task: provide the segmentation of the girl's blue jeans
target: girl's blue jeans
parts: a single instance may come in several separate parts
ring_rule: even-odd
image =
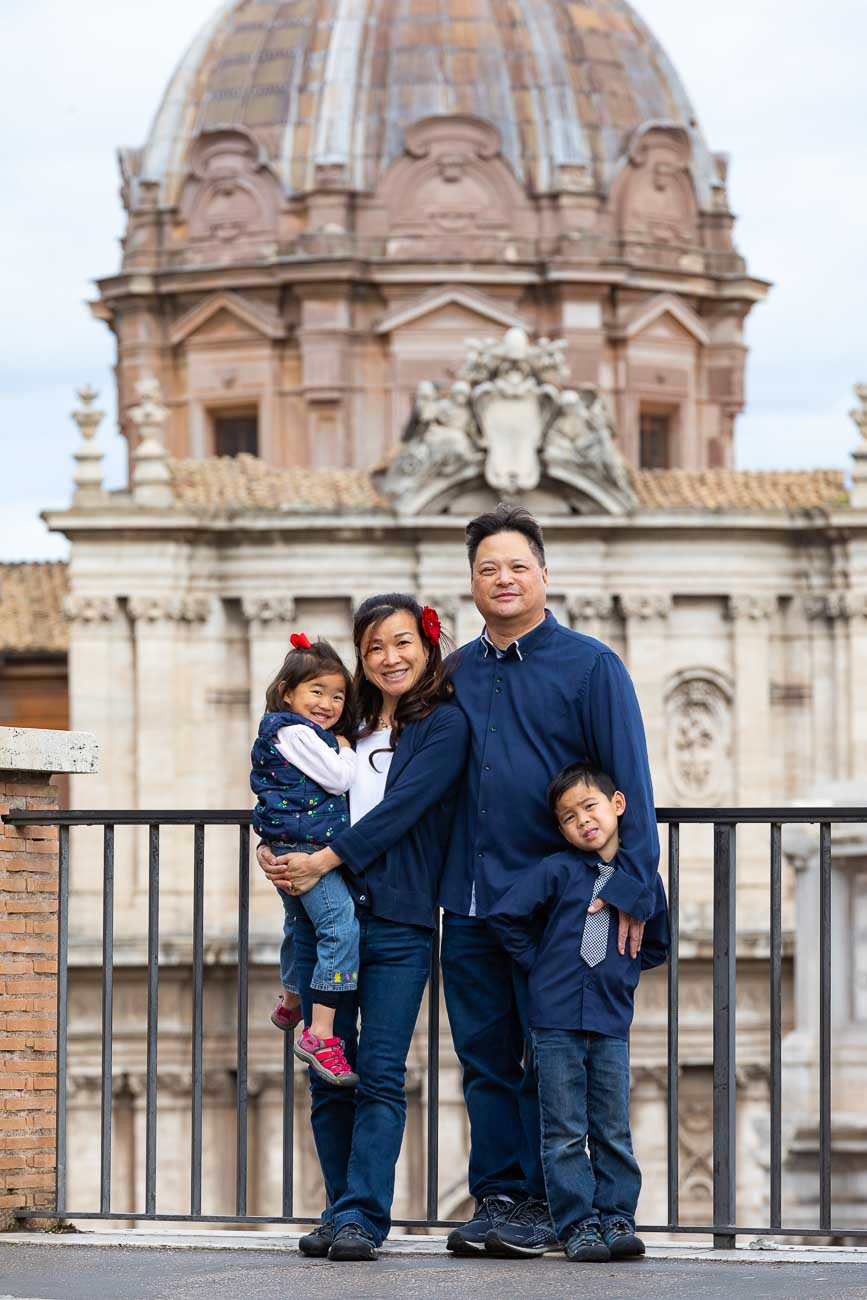
[[[541,1156],[550,1211],[559,1239],[565,1243],[574,1229],[589,1221],[603,1228],[612,1220],[625,1220],[633,1230],[642,1177],[633,1152],[630,1128],[630,1079],[628,1041],[595,1033],[571,1030],[533,1029],[541,1120]]]
[[[354,998],[341,998],[335,1016],[334,1033],[345,1041],[347,1057],[361,1079],[356,1089],[336,1088],[310,1070],[311,1122],[329,1203],[322,1219],[333,1221],[335,1229],[356,1222],[380,1245],[390,1230],[396,1166],[402,1143],[406,1116],[405,1074],[406,1060],[430,970],[432,934],[425,928],[383,920],[362,909],[359,914],[361,973],[360,989]],[[315,959],[315,935],[306,914],[296,921],[296,960],[305,1019],[309,1021],[311,994],[306,981]]]
[[[299,993],[295,954],[295,927],[299,915],[308,917],[315,933],[316,957],[308,987],[323,992],[354,992],[358,984],[359,952],[359,929],[352,897],[339,871],[330,871],[307,893],[299,896],[278,890],[284,909],[283,938],[280,951],[281,982],[284,990]],[[277,857],[288,852],[316,853],[319,846],[272,844],[272,850]]]

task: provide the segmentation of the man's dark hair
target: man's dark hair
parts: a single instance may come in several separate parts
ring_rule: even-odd
[[[540,566],[546,567],[543,532],[539,524],[529,511],[523,507],[500,503],[495,511],[480,515],[470,521],[466,528],[466,542],[469,561],[472,570],[479,546],[484,539],[502,532],[516,532],[522,534],[527,540],[532,551]]]
[[[608,798],[612,798],[617,789],[615,782],[608,774],[583,763],[574,763],[562,769],[549,785],[547,792],[547,802],[549,811],[556,820],[557,804],[564,795],[575,786],[581,784],[589,788],[595,788]]]

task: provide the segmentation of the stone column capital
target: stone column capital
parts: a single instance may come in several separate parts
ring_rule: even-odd
[[[70,622],[88,624],[116,622],[120,617],[120,609],[116,597],[69,593],[63,600],[63,612],[66,619]]]
[[[242,612],[247,621],[261,629],[284,632],[294,621],[296,608],[294,597],[279,597],[254,595],[241,597]]]
[[[732,622],[760,623],[769,619],[776,609],[776,599],[773,595],[735,594],[728,597],[726,612],[727,616]]]
[[[206,622],[210,615],[212,603],[210,597],[203,595],[186,595],[180,596],[154,595],[133,597],[129,602],[129,614],[136,623],[154,624],[172,622]]]
[[[621,608],[627,620],[648,623],[654,621],[664,621],[669,617],[674,599],[670,593],[627,592],[620,595],[619,599]]]
[[[580,627],[581,624],[610,618],[613,614],[614,602],[613,596],[607,593],[590,593],[574,592],[567,595],[566,600],[566,608],[573,625]]]

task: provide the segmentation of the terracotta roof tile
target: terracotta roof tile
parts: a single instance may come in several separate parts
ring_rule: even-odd
[[[63,653],[68,647],[67,624],[62,611],[62,603],[67,590],[67,565],[62,562],[31,563],[0,563],[0,652]]]
[[[276,468],[253,456],[242,454],[236,457],[209,458],[202,460],[177,460],[170,462],[173,486],[178,503],[192,511],[212,514],[230,514],[258,510],[288,513],[366,513],[383,509],[384,503],[377,493],[366,470],[351,469]]]
[[[848,504],[843,471],[826,469],[798,471],[761,471],[713,470],[695,471],[672,469],[668,470],[630,470],[633,486],[642,508],[649,510],[675,510],[727,512],[795,512],[836,508]]]

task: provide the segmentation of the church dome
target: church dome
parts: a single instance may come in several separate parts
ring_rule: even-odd
[[[231,0],[220,7],[185,54],[166,91],[144,148],[123,155],[134,204],[140,182],[152,182],[162,204],[177,203],[195,141],[202,133],[230,129],[246,131],[289,198],[316,190],[324,171],[341,177],[347,189],[369,193],[404,151],[406,129],[425,118],[464,116],[489,123],[498,130],[502,155],[530,194],[566,190],[607,193],[636,128],[655,122],[679,126],[690,136],[693,174],[699,208],[709,210],[717,173],[682,83],[657,40],[626,0]]]

